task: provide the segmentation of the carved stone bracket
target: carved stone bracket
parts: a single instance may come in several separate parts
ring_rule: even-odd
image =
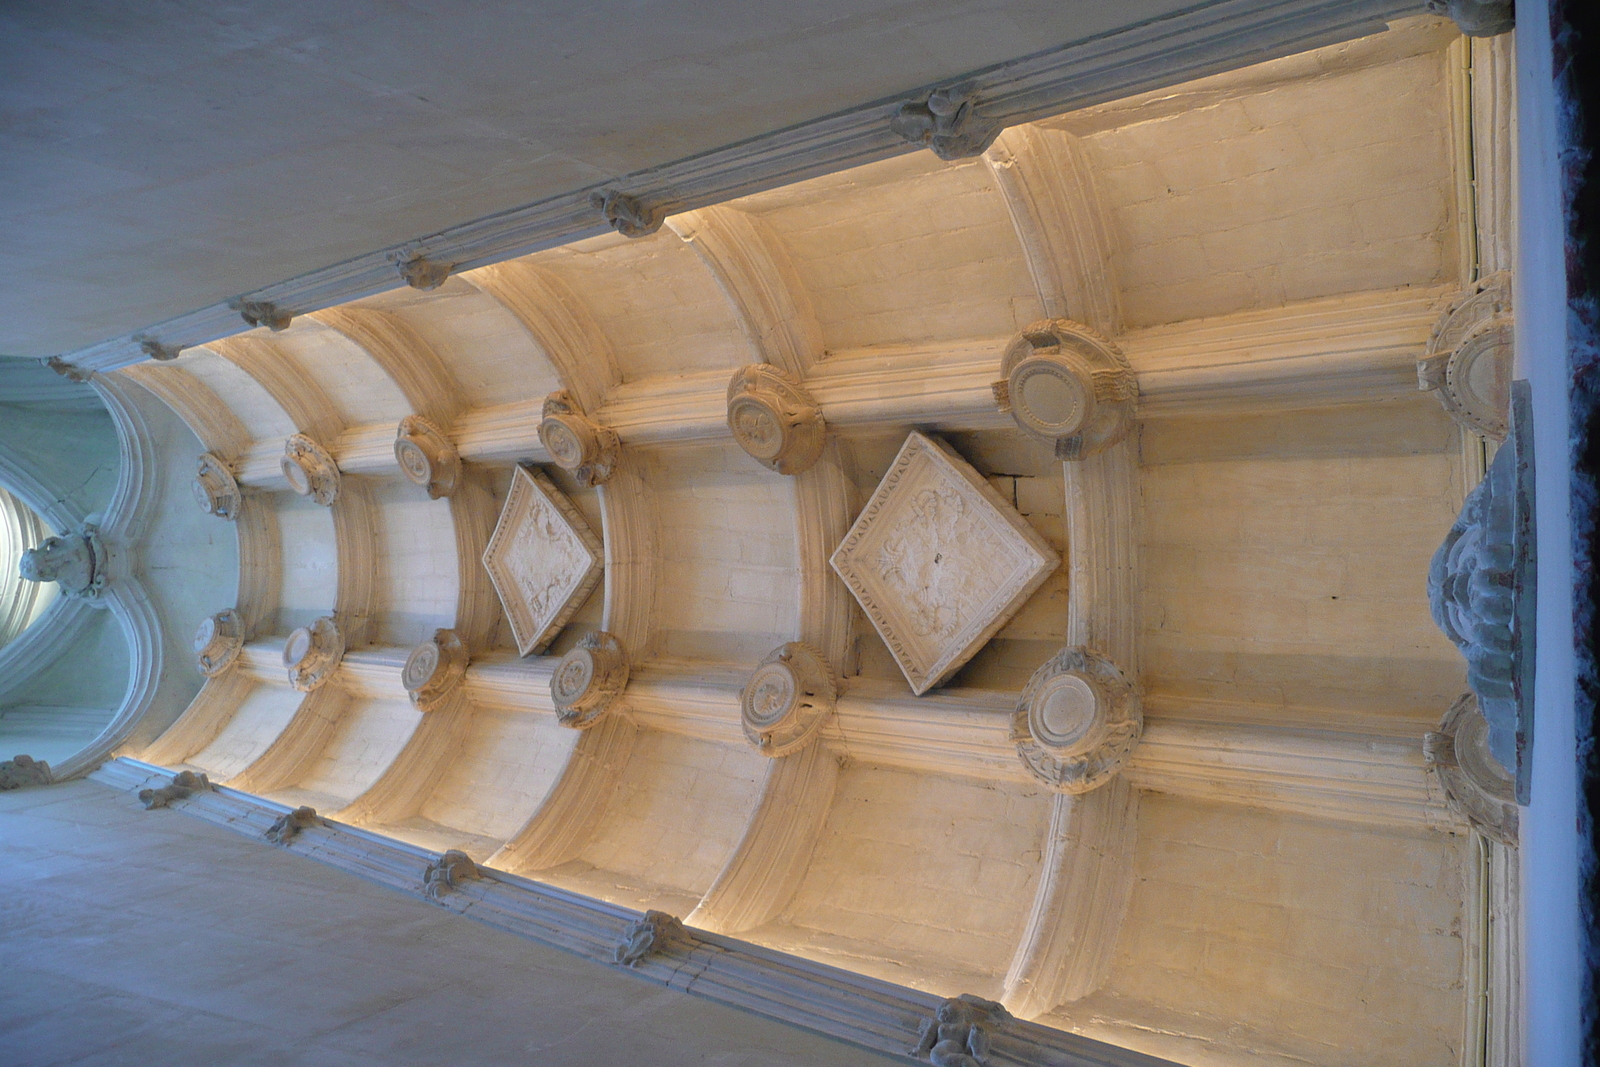
[[[341,473],[330,453],[307,435],[296,433],[285,440],[285,454],[280,461],[280,468],[292,491],[301,496],[309,497],[322,506],[330,506],[339,498]]]
[[[212,791],[213,786],[205,774],[185,770],[175,775],[169,785],[157,789],[147,788],[139,791],[138,798],[144,805],[146,810],[151,810],[168,807],[172,802],[188,798],[198,792]]]
[[[617,964],[631,968],[655,954],[665,950],[671,943],[688,940],[690,936],[679,919],[665,912],[650,910],[640,919],[628,925],[614,950],[613,959]]]
[[[1516,780],[1516,799],[1526,804],[1530,792],[1523,757],[1532,738],[1532,678],[1536,575],[1530,399],[1526,381],[1512,382],[1511,435],[1497,452],[1483,481],[1468,495],[1461,512],[1432,559],[1427,579],[1432,618],[1468,661],[1468,684],[1487,723],[1489,751]]]
[[[1091,328],[1064,318],[1032,323],[1005,348],[1000,369],[1006,380],[994,383],[994,393],[1001,410],[1009,412],[1020,429],[1031,436],[1053,443],[1059,459],[1079,460],[1095,454],[1123,439],[1133,423],[1138,387],[1130,364],[1115,344]]]
[[[1500,272],[1479,280],[1441,316],[1417,365],[1419,390],[1433,391],[1452,418],[1465,429],[1498,440],[1506,438],[1510,386],[1513,369],[1513,336],[1512,289],[1510,272]]]
[[[798,475],[813,466],[820,456],[825,443],[826,427],[820,407],[796,378],[769,364],[749,364],[735,371],[727,388],[727,423],[736,441],[744,451],[768,468],[785,475]]]
[[[1106,783],[1124,767],[1141,736],[1143,724],[1141,704],[1134,686],[1110,661],[1086,648],[1067,647],[1034,672],[1023,692],[1012,720],[1012,736],[1021,759],[1036,779],[1063,793],[1086,793]]]
[[[265,326],[274,332],[280,332],[289,326],[293,317],[293,313],[268,301],[263,301],[240,298],[229,302],[229,307],[239,312],[244,322],[251,327]]]
[[[85,384],[91,380],[93,371],[83,369],[62,359],[58,356],[51,356],[43,361],[46,366],[59,375],[74,383]]]
[[[986,1065],[993,1031],[1002,1028],[1014,1020],[1004,1005],[969,994],[963,994],[941,1002],[933,1017],[924,1021],[920,1030],[918,1044],[908,1052],[914,1057],[931,1063],[938,1067],[968,1067]]]
[[[316,619],[309,627],[301,627],[291,632],[286,640],[281,660],[287,671],[290,684],[298,691],[309,692],[323,685],[338,667],[345,652],[345,639],[331,616]]]
[[[396,460],[406,478],[413,483],[426,489],[431,499],[453,496],[460,479],[461,463],[456,446],[439,427],[423,416],[411,415],[399,422],[394,448]]]
[[[467,651],[456,632],[450,629],[437,629],[432,638],[416,646],[408,656],[402,671],[402,681],[414,706],[424,711],[433,710],[463,681],[469,660]]]
[[[108,571],[108,557],[95,524],[86,520],[78,529],[49,537],[33,548],[24,551],[18,565],[20,577],[33,582],[56,581],[62,596],[97,602],[106,584]]]
[[[170,361],[176,359],[181,353],[183,346],[164,344],[155,338],[146,336],[137,336],[132,339],[138,344],[141,352],[149,358],[156,361]]]
[[[618,232],[630,238],[642,237],[657,232],[667,215],[661,208],[647,205],[635,196],[615,190],[599,190],[590,194],[590,204],[603,213],[608,223]]]
[[[417,252],[399,252],[391,257],[401,278],[412,288],[425,291],[436,289],[446,281],[453,269],[454,264],[434,261]]]
[[[242,493],[233,471],[221,458],[207,451],[198,457],[196,475],[192,483],[193,496],[204,512],[231,521],[237,519],[242,502]]]
[[[1443,718],[1438,731],[1427,734],[1424,740],[1424,752],[1427,763],[1440,780],[1451,808],[1487,835],[1513,848],[1518,842],[1518,816],[1514,779],[1489,750],[1489,725],[1479,710],[1476,698],[1469,692],[1454,702]]]
[[[587,487],[603,484],[610,479],[620,456],[620,441],[613,431],[588,419],[569,392],[562,390],[549,395],[544,402],[538,433],[540,441],[558,466],[574,474],[580,485]]]
[[[0,792],[30,786],[50,785],[54,779],[48,762],[36,760],[26,754],[20,754],[0,763]]]
[[[425,868],[423,874],[423,890],[428,899],[439,900],[447,892],[457,889],[461,882],[481,877],[476,865],[466,853],[453,849],[447,851]]]
[[[315,809],[309,806],[302,806],[279,817],[264,833],[266,839],[274,844],[286,845],[305,828],[324,824]]]
[[[561,660],[553,672],[550,685],[558,719],[562,725],[581,730],[594,726],[626,686],[629,675],[629,663],[625,652],[614,636],[601,630],[586,634]]]
[[[193,639],[199,671],[207,677],[215,677],[227,669],[237,660],[244,643],[243,624],[240,616],[236,610],[228,609],[206,617],[199,625]]]
[[[832,668],[817,650],[801,642],[789,642],[769,654],[753,673],[741,693],[741,724],[747,740],[763,754],[775,758],[788,755],[802,748],[811,741],[834,708],[837,697]]]
[[[891,130],[908,142],[929,148],[941,159],[954,160],[978,156],[988,149],[1002,129],[1001,124],[984,120],[975,111],[976,101],[964,87],[946,87],[932,91],[925,101],[903,103],[889,122]]]
[[[1426,7],[1430,13],[1449,17],[1456,23],[1463,34],[1473,37],[1491,37],[1512,31],[1515,25],[1513,0],[1428,0]]]

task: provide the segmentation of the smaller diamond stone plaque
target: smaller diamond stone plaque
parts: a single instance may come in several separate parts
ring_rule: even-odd
[[[893,653],[914,693],[922,695],[957,671],[1006,623],[1059,565],[1061,560],[1037,532],[975,470],[940,440],[913,432],[830,562]]]
[[[511,626],[521,655],[543,651],[588,598],[603,574],[603,546],[574,506],[542,472],[520,466],[516,468],[502,513],[483,558]]]

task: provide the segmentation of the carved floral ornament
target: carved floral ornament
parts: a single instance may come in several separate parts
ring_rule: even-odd
[[[1489,749],[1489,725],[1479,710],[1476,698],[1469,692],[1458,699],[1445,714],[1438,731],[1427,734],[1424,740],[1425,759],[1442,784],[1451,808],[1485,834],[1511,846],[1518,845],[1518,812],[1515,793],[1515,780]]]
[[[456,632],[450,629],[437,629],[432,638],[416,646],[408,656],[402,670],[402,682],[414,706],[425,712],[441,704],[463,681],[469,660],[468,652]]]
[[[310,498],[319,505],[330,506],[338,499],[340,488],[340,471],[330,454],[318,443],[306,435],[297,433],[286,439],[284,455],[280,461],[280,468],[292,491],[301,496]]]
[[[788,755],[802,748],[813,739],[835,706],[837,695],[832,669],[818,651],[803,643],[789,642],[768,655],[753,673],[741,693],[741,724],[747,740],[764,755],[775,758]]]
[[[1088,326],[1065,319],[1035,321],[1010,342],[1001,358],[1004,380],[993,384],[994,393],[1001,410],[1010,413],[1019,428],[1031,436],[1053,444],[1058,459],[1075,460],[1087,458],[1122,440],[1132,426],[1138,392],[1137,380],[1127,360],[1115,344]]]
[[[431,499],[453,496],[461,477],[461,462],[456,448],[447,435],[435,424],[423,416],[411,415],[402,420],[398,426],[394,449],[396,460],[404,476],[414,484],[426,489]]]
[[[207,452],[198,456],[196,476],[191,484],[194,499],[204,512],[230,521],[237,520],[242,503],[242,493],[231,467],[213,453]]]
[[[924,101],[902,103],[890,121],[891,130],[908,142],[928,148],[944,161],[980,156],[991,145],[1002,129],[1001,124],[981,118],[975,110],[977,101],[967,87],[944,87],[932,91]]]
[[[244,644],[243,623],[237,611],[229,609],[204,618],[198,627],[193,639],[193,646],[200,672],[207,677],[214,677],[221,674],[237,660]]]
[[[614,636],[601,630],[585,635],[558,663],[551,677],[551,692],[558,720],[562,725],[581,730],[596,725],[626,687],[629,675],[629,663],[625,652]]]
[[[1013,715],[1011,735],[1022,760],[1034,777],[1062,793],[1085,793],[1104,785],[1124,767],[1142,735],[1142,710],[1135,687],[1109,660],[1083,647],[1067,647],[1034,672],[1025,688]]]
[[[797,475],[813,466],[820,456],[825,443],[826,427],[820,408],[797,379],[770,364],[750,364],[735,371],[727,388],[727,423],[736,441],[745,452],[770,469],[785,475]]]
[[[544,402],[538,432],[540,441],[557,466],[572,473],[580,484],[586,488],[602,484],[610,479],[620,458],[620,441],[613,431],[588,419],[569,392],[562,390],[549,395]]]
[[[1513,319],[1511,275],[1501,271],[1478,281],[1441,316],[1417,365],[1419,389],[1433,392],[1453,419],[1465,429],[1498,441],[1506,438],[1510,383],[1513,370]]]
[[[46,538],[38,545],[23,552],[19,562],[19,575],[26,580],[36,582],[56,581],[62,596],[94,602],[99,600],[107,579],[108,555],[95,522],[85,521],[79,528]]]
[[[521,465],[514,470],[511,487],[494,532],[482,558],[502,604],[521,655],[525,656],[545,649],[599,584],[603,573],[603,546],[575,507],[542,472]]]
[[[298,691],[309,692],[326,683],[341,662],[345,649],[344,637],[331,617],[324,616],[314,621],[310,626],[297,628],[288,635],[282,655],[282,662],[287,671],[290,684]]]

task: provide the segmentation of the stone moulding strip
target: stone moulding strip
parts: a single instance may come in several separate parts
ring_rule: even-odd
[[[687,937],[671,941],[632,968],[618,968],[664,986],[742,1009],[879,1052],[909,1057],[923,1021],[932,1016],[943,998],[720,935],[690,928]],[[465,880],[436,903],[499,929],[612,966],[615,947],[642,913],[481,866],[478,879]],[[285,848],[425,900],[424,872],[440,855],[381,835],[325,819],[323,825],[306,827]],[[996,1067],[1173,1067],[1169,1061],[1018,1019],[994,1031],[987,1063]],[[265,842],[264,833],[290,807],[222,786],[173,803],[171,808]],[[142,788],[168,784],[173,771],[123,756],[102,765],[90,778],[132,796]]]
[[[103,372],[149,358],[143,342],[153,340],[168,348],[187,348],[240,332],[239,302],[247,300],[302,315],[397,287],[396,255],[450,263],[456,273],[612,230],[589,200],[601,187],[632,190],[654,210],[674,214],[917,150],[892,130],[889,122],[903,103],[923,103],[934,89],[958,83],[965,85],[985,120],[1009,126],[1382,31],[1388,19],[1422,13],[1421,0],[1213,0],[1121,30],[1066,44],[681,160],[625,175],[360,256],[63,355],[65,363]]]

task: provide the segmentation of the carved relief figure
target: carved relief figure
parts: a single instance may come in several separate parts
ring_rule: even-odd
[[[444,893],[458,888],[460,882],[481,877],[476,866],[466,853],[453,849],[447,851],[425,868],[423,877],[424,893],[430,899],[439,900]]]
[[[55,581],[63,595],[81,599],[95,599],[105,583],[105,556],[95,525],[86,522],[81,529],[46,538],[39,545],[24,552],[19,562],[19,573],[23,579],[35,582]]]
[[[545,649],[599,583],[603,568],[603,548],[580,514],[542,472],[519,466],[514,472],[511,489],[483,559],[511,625],[520,653],[526,655]]]
[[[974,109],[976,101],[964,87],[945,87],[933,91],[924,102],[902,104],[890,122],[890,129],[907,141],[927,147],[943,160],[954,160],[981,155],[999,135],[1002,126],[978,116]]]
[[[918,1044],[910,1052],[915,1058],[924,1059],[938,1067],[982,1067],[986,1064],[990,1045],[989,1029],[1009,1022],[1013,1018],[1002,1004],[967,994],[940,1003],[934,1016],[924,1022]]]
[[[950,638],[965,621],[971,604],[982,599],[980,592],[955,564],[958,559],[1006,553],[996,532],[981,517],[970,514],[962,497],[950,488],[927,488],[916,493],[907,510],[893,523],[881,544],[875,560],[881,580],[897,590],[910,607],[914,633]]]
[[[53,780],[49,764],[44,761],[37,761],[27,755],[19,754],[12,759],[0,763],[0,791],[10,790],[28,786],[49,785]]]
[[[614,950],[614,962],[632,968],[652,955],[662,951],[675,940],[687,939],[688,935],[680,920],[665,912],[651,910],[624,930],[623,937]]]
[[[303,829],[315,825],[319,825],[322,821],[313,807],[301,806],[293,811],[280,816],[264,834],[265,838],[275,844],[286,845]]]
[[[183,771],[175,775],[170,784],[158,789],[145,788],[139,791],[138,798],[145,806],[146,810],[168,807],[172,802],[188,798],[198,792],[209,791],[213,788],[206,774],[189,771]]]

